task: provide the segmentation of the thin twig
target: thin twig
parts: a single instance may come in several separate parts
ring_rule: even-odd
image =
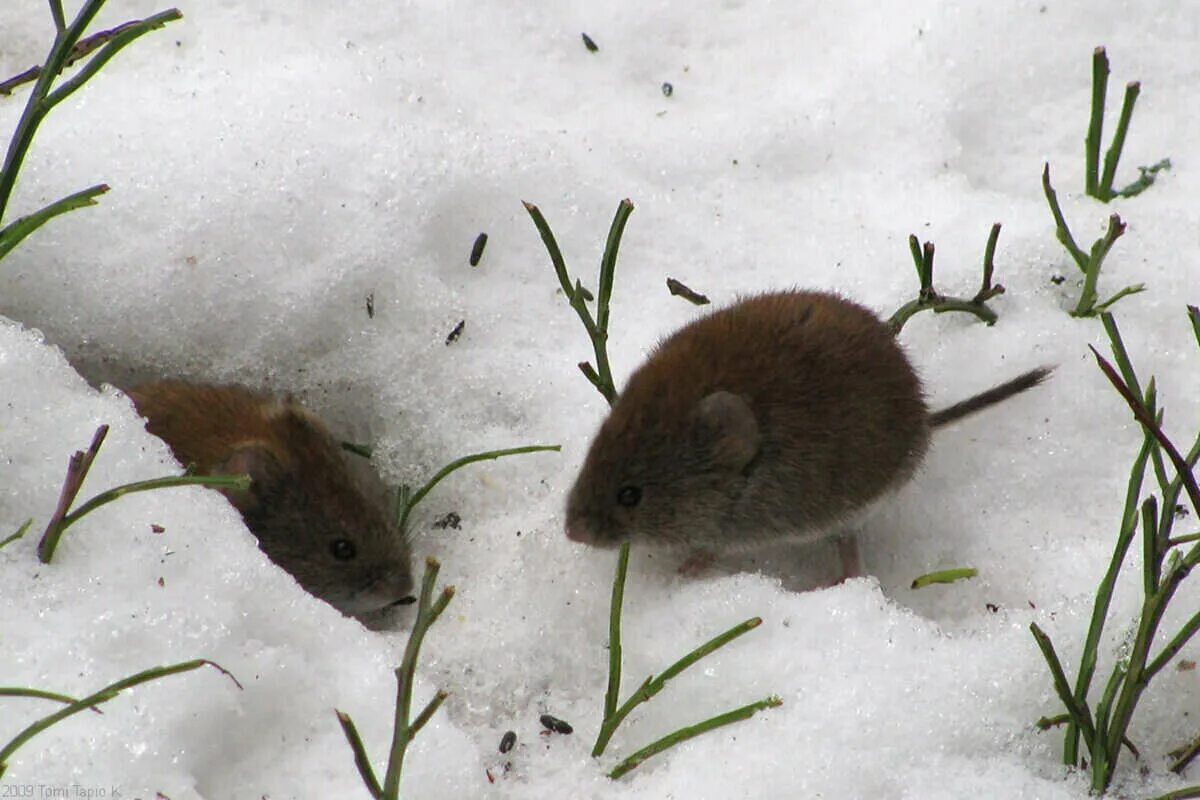
[[[78,703],[79,699],[63,694],[41,690],[16,687],[0,687],[0,696],[9,697],[21,697],[50,700],[67,705]],[[91,710],[98,714],[104,714],[99,708],[93,707]]]
[[[125,689],[160,678],[197,669],[203,666],[211,666],[232,679],[239,689],[242,688],[230,672],[215,662],[205,659],[198,659],[162,667],[158,667],[143,671],[113,683],[88,696],[78,700],[52,714],[36,721],[21,731],[0,750],[0,775],[5,770],[9,759],[18,749],[39,733],[66,718],[117,697]]]
[[[459,469],[470,464],[514,455],[538,452],[561,451],[561,445],[543,446],[537,445],[482,452],[462,457],[447,464],[419,489],[409,495],[403,502],[398,504],[398,529],[402,535],[406,534],[409,519],[414,508],[442,480]]]
[[[1120,115],[1112,143],[1106,153],[1103,174],[1100,180],[1098,197],[1106,202],[1117,195],[1112,188],[1118,163],[1121,155],[1133,112],[1135,102],[1140,92],[1140,83],[1135,81],[1127,84]]]
[[[355,725],[351,717],[343,712],[335,709],[336,716],[354,755],[355,765],[371,796],[377,800],[382,797],[383,791],[371,765],[363,743]]]
[[[39,559],[44,563],[48,563],[61,532],[51,537],[53,532],[57,531],[73,503],[109,429],[108,425],[102,424],[96,431],[87,451],[76,451],[70,458],[67,472],[55,511],[48,523],[38,547]]]
[[[70,526],[91,512],[128,494],[164,488],[183,486],[203,486],[244,491],[250,487],[250,477],[245,475],[200,476],[188,474],[180,476],[171,476],[126,484],[104,491],[90,499],[74,511],[70,510],[104,439],[108,429],[108,425],[102,425],[97,431],[87,452],[77,451],[71,458],[57,508],[46,528],[38,547],[39,559],[44,563],[50,563],[62,536]]]
[[[1088,262],[1088,255],[1078,245],[1072,235],[1058,202],[1057,195],[1051,184],[1049,163],[1045,162],[1042,177],[1043,190],[1056,224],[1056,237],[1065,248],[1076,264],[1080,271],[1086,274]]]
[[[604,704],[603,719],[605,723],[614,716],[619,702],[622,667],[622,651],[621,628],[624,588],[626,581],[630,549],[630,544],[626,542],[620,546],[611,594],[609,620],[609,672]],[[603,736],[604,725],[593,747],[592,756],[596,757],[602,754],[607,741]]]
[[[660,692],[669,681],[700,660],[736,639],[761,625],[761,618],[754,617],[736,625],[694,649],[671,665],[659,675],[648,677],[626,701],[612,713],[607,715],[602,725],[600,734],[592,753],[593,757],[602,754],[612,736],[621,723],[638,705],[647,702]]]
[[[1096,47],[1093,54],[1092,75],[1092,95],[1088,130],[1085,142],[1085,191],[1089,196],[1100,197],[1098,192],[1099,178],[1099,155],[1109,71],[1109,64],[1104,47]]]
[[[618,779],[632,770],[651,757],[669,748],[709,731],[749,718],[758,712],[767,708],[773,708],[782,705],[782,699],[776,696],[772,696],[765,699],[716,716],[692,726],[685,727],[654,742],[631,755],[618,764],[608,775],[611,779]]]
[[[135,20],[124,23],[113,28],[95,33],[77,42],[71,50],[63,66],[64,69],[74,65],[77,61],[108,42],[118,34],[126,31],[138,25],[140,21]],[[13,89],[21,85],[35,81],[40,75],[43,69],[42,65],[35,65],[14,77],[0,82],[0,95],[9,95]]]
[[[29,518],[19,527],[17,531],[4,539],[0,541],[0,549],[22,538],[26,533],[32,524],[33,519]]]
[[[935,250],[933,242],[926,242],[923,246],[915,235],[910,235],[908,242],[910,252],[919,281],[918,297],[899,308],[889,319],[888,324],[893,334],[897,336],[907,321],[921,311],[930,310],[936,313],[957,312],[971,313],[990,326],[997,321],[997,314],[986,306],[986,301],[1005,292],[1004,286],[991,284],[994,271],[994,256],[1001,225],[997,223],[992,226],[984,252],[983,274],[980,290],[970,299],[944,295],[937,291],[933,283],[933,262]]]
[[[409,722],[416,668],[420,649],[427,631],[438,619],[454,596],[454,586],[445,587],[436,601],[433,600],[433,592],[440,566],[435,558],[427,558],[418,605],[417,616],[410,634],[400,666],[396,668],[397,691],[393,725],[393,737],[381,796],[392,800],[398,796],[399,784],[407,748],[418,729]],[[426,710],[430,716],[440,703],[436,698]],[[423,712],[422,726],[429,717]]]
[[[1200,516],[1200,488],[1187,462],[1174,445],[1166,436],[1157,422],[1137,399],[1108,361],[1103,358],[1093,346],[1089,346],[1101,369],[1128,405],[1139,423],[1154,436],[1168,456],[1176,470],[1195,512]]]

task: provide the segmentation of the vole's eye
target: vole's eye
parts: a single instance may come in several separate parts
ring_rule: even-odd
[[[642,495],[640,487],[629,485],[620,488],[617,495],[617,501],[619,505],[627,507],[634,507],[639,503]]]
[[[344,539],[340,539],[334,541],[331,545],[331,552],[335,559],[343,561],[349,560],[354,558],[356,554],[356,550],[355,545],[351,541]]]

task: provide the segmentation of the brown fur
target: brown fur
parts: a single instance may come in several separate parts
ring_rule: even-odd
[[[784,538],[810,540],[833,534],[836,523],[912,476],[929,444],[931,425],[920,382],[888,327],[869,310],[833,294],[795,291],[753,296],[696,320],[663,341],[631,378],[595,437],[567,503],[567,534],[574,540],[609,547],[631,540],[721,551]],[[1038,381],[1023,376],[1007,385],[1007,394],[994,391],[955,407],[964,415],[1030,387]],[[632,486],[641,494],[635,505],[622,504],[617,498]]]
[[[241,513],[265,554],[295,577],[305,589],[346,613],[357,614],[381,608],[409,595],[413,586],[408,545],[387,521],[380,485],[369,495],[351,473],[338,443],[317,418],[290,400],[280,400],[236,386],[217,386],[168,381],[139,386],[128,393],[147,423],[148,431],[164,440],[183,464],[195,464],[199,474],[249,474],[253,482],[249,492],[224,492]],[[337,558],[346,555],[346,541],[354,550],[353,558]]]

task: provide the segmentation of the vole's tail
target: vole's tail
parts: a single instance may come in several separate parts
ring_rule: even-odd
[[[950,423],[1007,399],[1042,383],[1052,372],[1055,367],[1042,367],[1023,374],[1016,378],[929,415],[930,427],[936,428]]]

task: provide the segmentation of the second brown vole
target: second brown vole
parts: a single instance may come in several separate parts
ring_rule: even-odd
[[[128,392],[139,412],[147,418],[147,430],[165,441],[181,463],[195,465],[199,474],[248,474],[253,481],[249,491],[225,491],[268,557],[292,575],[304,589],[350,615],[381,609],[408,597],[413,587],[408,543],[387,520],[381,490],[370,494],[350,471],[339,445],[321,421],[291,400],[281,400],[236,386],[218,386],[166,381],[142,385]]]
[[[940,412],[928,412],[919,380],[889,327],[868,309],[833,294],[792,290],[750,297],[692,322],[663,341],[629,379],[595,437],[566,503],[566,533],[574,541],[610,548],[627,541],[719,551],[788,539],[811,541],[837,533],[836,525],[912,476],[928,447],[931,430],[1033,387],[1046,378],[1050,369],[1036,369]]]

